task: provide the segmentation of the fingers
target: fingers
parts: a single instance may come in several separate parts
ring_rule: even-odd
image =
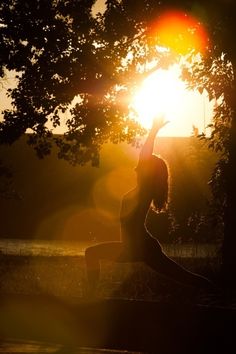
[[[163,123],[163,127],[164,126],[170,122],[171,121],[166,121]]]
[[[162,115],[160,116],[155,117],[153,121],[152,130],[156,130],[157,131],[163,127],[168,123],[170,122],[165,119],[165,115]]]

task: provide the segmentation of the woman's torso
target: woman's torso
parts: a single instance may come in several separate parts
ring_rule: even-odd
[[[149,209],[150,202],[141,196],[140,192],[137,187],[124,195],[121,205],[120,217],[121,231],[121,235],[122,241],[127,242],[125,241],[132,242],[136,242],[146,236],[147,232],[145,225],[146,216]]]
[[[154,249],[157,256],[157,252],[162,252],[161,246],[157,239],[154,239],[150,234],[146,228],[145,223],[147,214],[149,210],[151,200],[143,196],[137,188],[135,188],[126,194],[123,198],[121,206],[120,218],[121,230],[121,235],[122,241],[125,247],[121,256],[122,260],[130,259],[139,261],[144,260],[148,258],[153,254]]]

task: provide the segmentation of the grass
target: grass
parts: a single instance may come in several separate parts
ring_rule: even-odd
[[[84,298],[86,289],[86,279],[84,257],[80,256],[76,257],[72,256],[30,256],[0,255],[0,292],[3,294],[49,294],[55,296],[78,298]],[[98,298],[119,298],[143,300],[157,301],[186,302],[195,302],[207,304],[222,304],[223,300],[215,295],[210,297],[196,291],[166,278],[153,271],[141,263],[125,264],[121,264],[103,261],[101,265],[101,278],[97,294]],[[219,283],[219,278],[220,262],[218,258],[198,258],[180,258],[176,260],[188,269],[208,277],[216,283]]]

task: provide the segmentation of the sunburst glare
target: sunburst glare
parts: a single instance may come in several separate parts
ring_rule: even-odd
[[[154,117],[163,115],[170,122],[161,133],[167,136],[190,136],[193,130],[193,126],[197,127],[199,132],[203,132],[208,124],[209,124],[212,116],[213,104],[209,102],[209,101],[205,91],[202,95],[198,92],[188,90],[184,81],[180,77],[181,69],[177,64],[172,66],[167,70],[158,70],[151,74],[145,79],[140,88],[136,93],[130,106],[137,112],[139,122],[146,128],[150,128]]]

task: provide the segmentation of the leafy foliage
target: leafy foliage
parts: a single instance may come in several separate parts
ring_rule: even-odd
[[[189,87],[193,89],[197,88],[201,94],[205,90],[207,91],[209,100],[215,100],[214,114],[212,118],[212,123],[207,127],[211,129],[209,137],[204,134],[200,134],[200,138],[205,140],[209,148],[219,153],[219,160],[213,172],[211,183],[215,197],[217,193],[222,194],[225,189],[225,184],[223,183],[225,167],[228,161],[229,155],[230,134],[231,124],[233,117],[233,110],[229,103],[229,98],[230,94],[233,89],[233,70],[232,63],[229,62],[224,54],[212,60],[202,58],[200,61],[196,61],[189,67],[185,67],[183,71],[183,78],[187,80]]]
[[[221,152],[223,156],[227,155],[227,148],[229,141],[229,134],[233,112],[232,108],[229,104],[229,98],[233,88],[233,69],[232,64],[228,61],[223,53],[221,57],[211,58],[202,58],[199,60],[192,61],[190,68],[186,66],[183,70],[183,78],[187,80],[188,86],[192,89],[198,89],[201,94],[206,89],[210,101],[214,99],[215,105],[214,110],[213,123],[208,126],[211,128],[211,134],[209,139],[207,139],[209,147],[213,149],[217,152]]]
[[[129,118],[127,107],[128,98],[142,76],[137,67],[154,54],[153,49],[145,49],[142,37],[143,16],[147,16],[149,7],[141,6],[141,1],[137,4],[142,11],[134,11],[134,4],[115,1],[107,1],[107,8],[103,17],[100,13],[95,19],[92,15],[92,7],[95,1],[79,1],[75,0],[65,1],[41,0],[33,1],[11,0],[2,2],[0,6],[0,42],[2,50],[0,60],[0,75],[4,77],[4,69],[15,70],[18,74],[19,83],[15,89],[9,90],[9,94],[12,99],[13,109],[4,111],[4,121],[0,123],[0,139],[2,143],[12,143],[26,132],[30,132],[29,143],[35,146],[40,157],[49,153],[54,139],[59,148],[59,157],[67,158],[72,163],[85,163],[89,161],[96,165],[98,161],[100,145],[109,139],[115,142],[126,140],[131,142],[137,134],[143,134],[145,130]],[[53,137],[53,129],[63,124],[63,119],[66,119],[67,133],[63,136]],[[75,96],[80,103],[72,105]]]
[[[37,0],[33,1],[11,0],[2,0],[0,7],[0,44],[2,49],[0,59],[0,75],[4,77],[4,69],[18,72],[18,86],[8,92],[12,99],[13,109],[4,111],[4,121],[0,123],[0,142],[5,143],[12,143],[26,132],[30,132],[29,143],[34,146],[41,158],[50,152],[54,141],[59,149],[59,157],[68,159],[70,162],[83,164],[90,161],[97,166],[99,159],[99,151],[102,144],[109,140],[115,142],[126,141],[133,143],[136,137],[145,132],[139,124],[130,118],[128,107],[133,92],[149,71],[147,64],[151,61],[155,63],[153,70],[159,67],[168,67],[173,60],[170,55],[158,53],[156,49],[157,35],[149,30],[162,11],[168,8],[168,5],[177,6],[177,1],[157,2],[153,0],[138,1],[122,0],[107,0],[104,14],[99,13],[93,17],[93,7],[96,1],[74,0]],[[55,137],[52,130],[61,127],[61,132],[66,125],[66,134]],[[188,1],[184,1],[180,7],[186,7],[190,12]]]

